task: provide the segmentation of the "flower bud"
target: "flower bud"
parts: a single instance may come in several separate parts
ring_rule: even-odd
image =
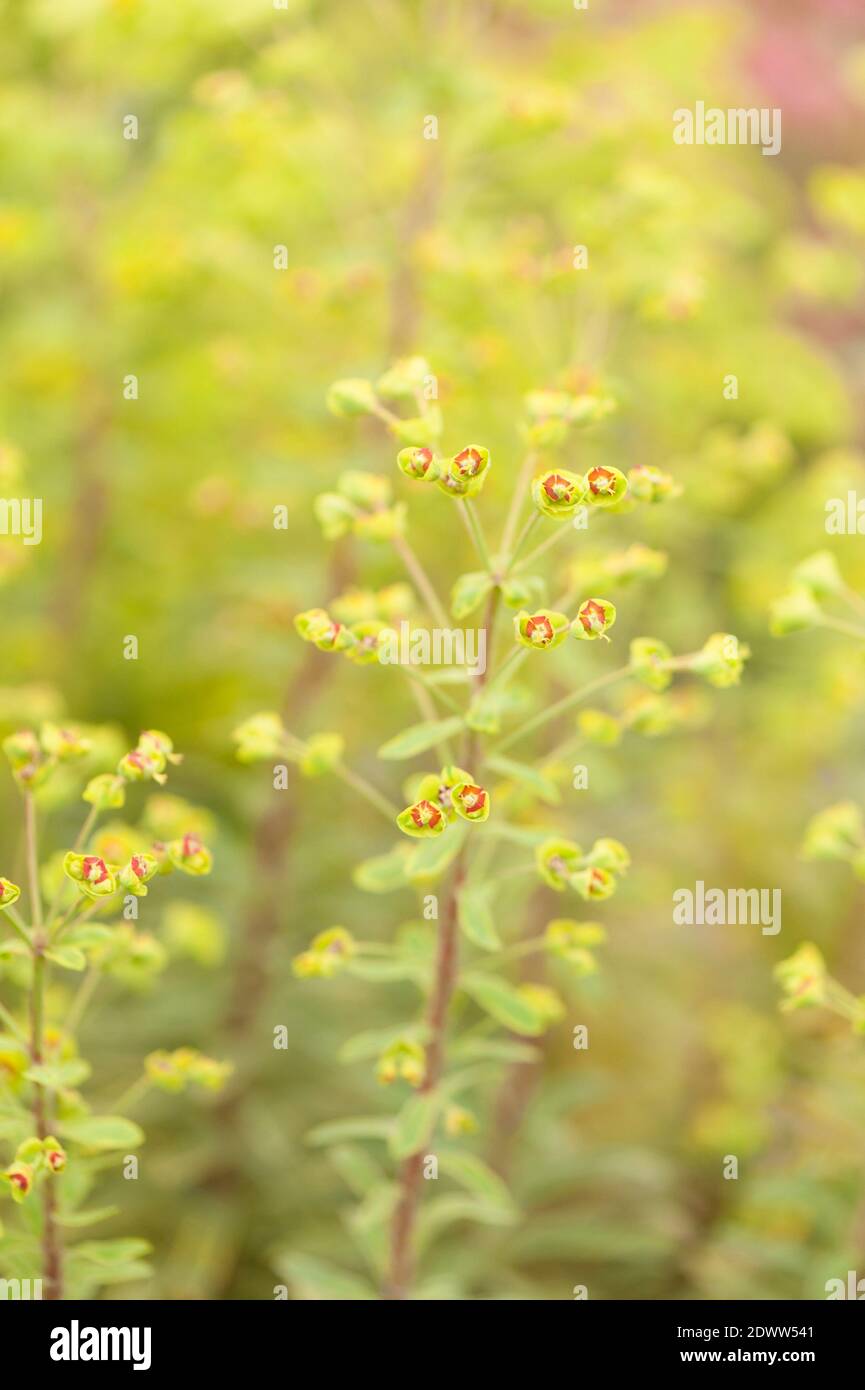
[[[570,621],[565,614],[545,609],[540,609],[533,614],[523,610],[514,618],[515,636],[520,644],[532,650],[546,650],[555,648],[563,642],[567,636],[570,628]]]
[[[850,800],[827,807],[812,818],[806,828],[802,854],[808,859],[816,860],[835,859],[847,860],[865,847],[865,825],[860,807]]]
[[[356,953],[356,944],[350,933],[344,927],[336,926],[317,934],[306,951],[295,957],[292,963],[294,975],[301,978],[311,977],[332,978]]]
[[[805,1006],[823,1004],[826,997],[827,971],[822,954],[813,943],[802,943],[792,955],[776,965],[774,974],[787,998],[782,1006],[786,1011]]]
[[[547,986],[534,983],[523,983],[517,987],[518,994],[538,1013],[545,1028],[561,1021],[565,1016],[565,1006],[554,990]]]
[[[834,555],[828,551],[822,551],[809,556],[797,565],[793,571],[792,577],[794,585],[808,591],[816,601],[842,595],[845,591],[845,585]]]
[[[347,498],[335,492],[325,492],[316,496],[313,503],[313,512],[322,529],[322,534],[326,540],[336,540],[350,532],[353,528],[358,511]]]
[[[44,760],[41,746],[35,734],[29,730],[21,730],[6,737],[2,745],[13,772],[16,782],[25,789],[32,790],[43,782],[50,772],[51,765]]]
[[[406,834],[413,837],[429,837],[441,834],[446,828],[449,821],[440,805],[427,799],[421,799],[401,812],[397,819],[397,825]]]
[[[582,860],[582,851],[578,845],[570,841],[551,839],[538,846],[535,851],[536,866],[543,880],[557,891],[564,891],[571,877],[577,870]]]
[[[160,755],[145,752],[141,748],[136,748],[125,755],[118,764],[118,772],[121,777],[128,781],[152,780],[162,786],[167,780],[163,770],[164,762]]]
[[[320,651],[343,651],[352,645],[353,640],[349,631],[342,623],[334,621],[324,609],[317,608],[303,612],[295,617],[295,628],[303,640],[312,642]]]
[[[620,741],[622,734],[621,722],[614,716],[605,711],[594,709],[585,709],[578,714],[577,725],[580,735],[590,742],[602,746],[613,746]]]
[[[821,610],[810,589],[799,586],[771,603],[769,627],[770,633],[774,636],[784,636],[792,632],[809,629],[819,623],[822,616]]]
[[[91,743],[73,731],[47,722],[41,726],[40,735],[41,746],[45,753],[61,762],[72,761],[85,755],[90,751]]]
[[[345,749],[345,739],[338,733],[317,733],[306,740],[300,763],[300,770],[304,776],[313,777],[330,772],[339,762]]]
[[[668,556],[666,552],[653,549],[640,543],[635,543],[622,551],[612,553],[605,557],[604,568],[606,578],[624,584],[639,580],[661,578],[666,571],[668,564]]]
[[[580,976],[596,973],[597,963],[589,948],[602,944],[607,937],[602,925],[591,922],[579,922],[572,919],[553,919],[547,925],[544,935],[545,948],[551,955],[564,960],[576,969]]]
[[[199,836],[195,834],[189,833],[169,843],[167,849],[171,862],[181,871],[194,876],[208,875],[212,869],[213,859],[212,854],[203,844]]]
[[[369,380],[357,378],[340,379],[331,385],[327,397],[327,407],[332,414],[341,417],[357,416],[376,412],[378,405],[376,394]]]
[[[441,436],[443,428],[443,418],[439,406],[431,406],[423,415],[414,417],[389,421],[388,428],[390,434],[406,447],[427,447],[435,445]]]
[[[478,1131],[478,1122],[476,1116],[469,1110],[457,1105],[450,1105],[445,1108],[444,1119],[444,1130],[450,1137],[457,1137],[474,1133]]]
[[[63,865],[65,874],[74,881],[82,892],[93,899],[111,896],[118,890],[114,874],[100,855],[82,855],[70,850],[64,858]]]
[[[412,1087],[421,1086],[426,1073],[426,1052],[421,1044],[405,1039],[398,1039],[389,1045],[381,1055],[378,1062],[376,1072],[380,1084],[390,1084],[398,1078],[406,1080]]]
[[[121,808],[125,802],[125,784],[124,779],[120,774],[98,774],[88,782],[81,798],[101,811]]]
[[[191,1081],[207,1090],[217,1092],[222,1090],[227,1079],[233,1074],[234,1066],[230,1061],[219,1061],[194,1051],[186,1067],[187,1075]]]
[[[598,867],[588,867],[572,874],[569,883],[584,900],[602,900],[608,898],[615,892],[616,882],[614,876],[609,870]]]
[[[348,470],[340,475],[337,485],[339,493],[356,506],[366,511],[387,507],[392,499],[392,489],[390,479],[382,474],[360,470]]]
[[[375,541],[390,541],[404,532],[406,523],[407,509],[405,503],[399,502],[392,506],[360,514],[355,521],[355,533],[359,538]]]
[[[65,1169],[67,1162],[67,1155],[61,1144],[53,1135],[48,1135],[42,1143],[42,1150],[47,1168],[52,1172],[58,1174]]]
[[[420,481],[434,481],[440,476],[441,468],[431,448],[427,446],[403,448],[397,456],[397,462],[400,469],[409,479]]]
[[[456,789],[473,781],[471,773],[454,765],[447,765],[438,772],[426,775],[417,784],[416,795],[418,801],[428,801],[443,811],[448,822],[454,822],[457,816],[457,810],[453,798]]]
[[[119,885],[129,893],[139,898],[147,895],[147,883],[155,877],[158,872],[159,866],[157,859],[152,855],[139,853],[132,856],[128,864],[121,868],[117,876]]]
[[[587,472],[582,488],[590,505],[607,506],[614,505],[623,498],[628,488],[628,482],[624,474],[617,468],[610,466],[597,466]]]
[[[234,732],[232,736],[238,746],[236,755],[239,761],[245,763],[274,758],[282,752],[287,737],[280,714],[273,712],[261,712],[244,721]]]
[[[666,666],[672,659],[672,653],[669,647],[660,640],[649,637],[639,637],[632,640],[630,647],[630,667],[633,673],[640,681],[651,689],[658,692],[665,690],[672,681],[672,673]]]
[[[378,663],[381,644],[381,635],[386,629],[384,624],[376,618],[352,624],[349,631],[353,643],[346,648],[345,654],[348,660],[360,665]]]
[[[738,684],[746,661],[750,655],[750,649],[744,644],[740,644],[735,635],[724,633],[715,633],[708,638],[700,652],[691,659],[690,669],[702,676],[713,686],[724,688]]]
[[[416,399],[423,390],[427,380],[432,374],[428,361],[420,355],[398,359],[376,382],[376,391],[380,397],[391,400]]]
[[[504,579],[500,587],[503,600],[508,607],[519,609],[536,606],[541,604],[546,592],[546,582],[541,576],[531,576],[519,575]]]
[[[488,792],[483,788],[469,781],[461,783],[454,787],[451,796],[452,804],[457,814],[463,819],[473,822],[482,822],[488,819],[490,807],[490,798]]]
[[[22,1162],[15,1162],[0,1176],[8,1183],[13,1201],[23,1203],[32,1191],[34,1177],[33,1169],[29,1164]]]
[[[182,1091],[185,1087],[187,1078],[183,1066],[178,1064],[177,1055],[163,1050],[158,1050],[151,1053],[145,1058],[144,1065],[145,1074],[149,1081],[160,1089],[174,1093]]]
[[[5,878],[0,877],[0,909],[4,909],[12,906],[16,903],[20,896],[20,888],[9,880]]]
[[[439,488],[453,497],[474,497],[481,491],[490,468],[490,451],[482,446],[469,445],[448,460],[443,460],[444,472],[439,481]]]
[[[638,501],[656,503],[680,496],[682,489],[669,474],[663,472],[655,467],[646,465],[638,465],[628,472],[628,483],[629,495]]]
[[[572,473],[560,470],[543,473],[532,481],[531,494],[534,505],[544,515],[555,518],[570,516],[585,499],[585,488],[583,479]]]
[[[138,749],[156,760],[162,759],[163,763],[169,762],[175,765],[180,764],[183,760],[183,756],[174,752],[173,742],[169,736],[160,730],[142,730],[137,745]]]
[[[585,859],[588,866],[597,867],[614,873],[625,874],[630,865],[631,861],[629,852],[621,842],[610,838],[600,838],[594,842],[591,850]]]
[[[616,618],[616,610],[614,605],[606,599],[590,598],[581,603],[571,627],[571,632],[577,639],[590,640],[601,638],[608,640],[607,632],[614,625]]]

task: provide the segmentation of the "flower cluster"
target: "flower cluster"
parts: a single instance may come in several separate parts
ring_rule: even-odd
[[[4,1186],[15,1203],[23,1203],[32,1193],[36,1180],[40,1174],[55,1175],[62,1173],[66,1167],[67,1155],[59,1140],[53,1134],[44,1138],[30,1137],[19,1145],[13,1163],[0,1173],[0,1192]]]
[[[159,1050],[151,1053],[145,1058],[144,1073],[148,1082],[160,1089],[171,1092],[181,1092],[190,1082],[207,1090],[219,1091],[233,1072],[233,1064],[223,1061],[218,1061],[192,1048],[183,1047],[170,1052]]]
[[[832,601],[839,601],[851,608],[860,616],[865,609],[865,603],[848,588],[840,572],[837,562],[831,552],[821,551],[813,554],[799,563],[792,571],[790,589],[772,603],[770,611],[770,632],[775,636],[784,636],[793,632],[822,627],[834,627],[860,638],[865,638],[865,629],[856,628],[828,612],[826,605]]]
[[[90,742],[76,731],[60,727],[52,723],[43,723],[38,735],[32,730],[24,729],[7,736],[3,741],[2,746],[16,781],[22,789],[34,790],[43,784],[58,765],[82,758],[90,751]]]
[[[305,951],[293,959],[293,968],[295,975],[301,978],[315,977],[330,978],[340,971],[356,953],[356,944],[350,933],[342,926],[335,926],[318,933]]]
[[[362,538],[379,541],[391,540],[403,531],[405,523],[405,503],[392,503],[392,489],[389,481],[381,475],[351,469],[338,477],[335,490],[319,494],[314,501],[314,512],[326,539],[333,540],[350,533]]]
[[[416,800],[397,816],[397,825],[407,835],[413,837],[427,837],[441,834],[457,819],[478,823],[487,820],[490,810],[490,796],[486,789],[475,782],[471,774],[458,767],[448,766],[441,769],[440,774],[430,774],[422,779],[418,787]]]
[[[450,457],[439,457],[428,446],[412,447],[401,450],[397,458],[398,466],[405,476],[415,481],[436,482],[440,490],[453,498],[472,498],[478,495],[482,489],[490,467],[490,451],[481,445],[467,445]]]
[[[543,881],[556,891],[562,892],[569,886],[585,900],[602,900],[612,896],[616,887],[616,876],[625,874],[630,864],[630,856],[624,845],[612,838],[602,838],[595,841],[589,853],[585,854],[578,844],[564,839],[549,839],[538,845],[535,852],[536,867]]]

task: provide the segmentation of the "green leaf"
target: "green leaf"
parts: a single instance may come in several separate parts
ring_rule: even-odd
[[[417,1227],[419,1248],[426,1248],[441,1231],[459,1221],[468,1221],[488,1225],[510,1225],[514,1220],[513,1212],[502,1207],[483,1202],[471,1196],[459,1194],[446,1194],[426,1201],[420,1213]]]
[[[274,1271],[291,1285],[293,1294],[299,1299],[310,1301],[370,1301],[378,1299],[378,1293],[368,1282],[359,1276],[342,1270],[316,1258],[298,1253],[288,1253],[275,1256]]]
[[[473,972],[463,977],[461,984],[464,991],[498,1022],[512,1031],[529,1036],[539,1036],[544,1030],[545,1024],[540,1012],[511,984],[496,977]]]
[[[75,1252],[79,1259],[101,1265],[117,1265],[140,1259],[150,1253],[152,1249],[150,1242],[144,1239],[131,1237],[100,1241],[86,1241],[75,1246]]]
[[[402,1159],[416,1152],[424,1146],[432,1135],[442,1104],[443,1099],[439,1091],[433,1090],[428,1092],[411,1096],[405,1103],[397,1118],[389,1139],[389,1146],[392,1156],[397,1159]]]
[[[65,944],[46,949],[45,954],[47,959],[63,968],[75,971],[83,971],[87,965],[87,961],[83,952],[75,946]]]
[[[84,1059],[74,1058],[64,1061],[31,1066],[24,1075],[28,1079],[52,1090],[58,1090],[76,1087],[88,1079],[91,1073],[91,1067]]]
[[[463,717],[455,715],[443,720],[426,722],[411,726],[381,746],[378,751],[378,757],[387,760],[402,760],[411,758],[424,752],[461,731],[464,726]]]
[[[102,1208],[85,1210],[74,1212],[59,1213],[56,1219],[61,1226],[72,1228],[83,1228],[110,1218],[117,1214],[121,1209],[117,1206],[107,1206]]]
[[[459,896],[458,917],[460,928],[473,943],[485,950],[496,950],[500,948],[501,942],[496,929],[490,905],[491,885],[484,884],[466,887]]]
[[[452,1059],[469,1060],[489,1060],[507,1063],[538,1063],[540,1054],[535,1046],[509,1039],[475,1037],[467,1035],[453,1043],[449,1050],[449,1054]]]
[[[85,924],[64,933],[65,938],[64,945],[80,947],[84,949],[101,944],[112,938],[114,934],[110,928],[93,924]]]
[[[444,833],[434,838],[421,841],[411,853],[406,874],[412,883],[431,881],[441,876],[458,854],[462,846],[468,827],[464,821],[450,826]]]
[[[444,1173],[483,1201],[515,1215],[516,1208],[505,1182],[477,1154],[451,1147],[443,1149],[439,1147],[437,1153],[440,1171]]]
[[[364,891],[374,893],[389,893],[407,885],[407,867],[411,851],[410,846],[400,844],[387,854],[367,859],[356,866],[352,874],[355,885]]]
[[[7,939],[0,942],[0,959],[9,958],[15,956],[24,956],[29,957],[31,953],[28,947],[23,941],[16,937]]]
[[[123,1117],[99,1116],[87,1116],[65,1120],[58,1126],[60,1135],[84,1146],[106,1150],[136,1148],[144,1142],[144,1133],[137,1124]]]
[[[306,1142],[313,1146],[326,1146],[352,1140],[368,1138],[386,1141],[392,1129],[394,1122],[389,1117],[373,1116],[363,1116],[323,1123],[307,1133]]]
[[[333,1145],[328,1156],[330,1161],[351,1190],[359,1198],[374,1190],[383,1182],[384,1174],[380,1165],[373,1159],[368,1150],[357,1144]]]
[[[459,620],[467,616],[478,607],[489,594],[493,586],[492,578],[486,571],[462,574],[456,581],[451,592],[451,612],[454,618]]]
[[[552,805],[559,804],[561,800],[561,794],[556,784],[532,767],[499,754],[491,756],[488,760],[488,766],[500,774],[528,786],[545,802]]]

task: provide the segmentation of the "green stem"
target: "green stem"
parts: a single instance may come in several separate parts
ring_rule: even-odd
[[[91,1000],[100,978],[100,972],[95,966],[91,966],[77,991],[64,1025],[64,1031],[69,1035],[74,1035]]]
[[[77,853],[86,842],[99,815],[99,807],[92,806],[85,818],[73,845],[73,852]],[[51,925],[59,910],[64,893],[69,885],[69,880],[64,878],[50,903],[47,913],[47,922]]]
[[[835,630],[860,640],[865,640],[865,630],[843,620],[826,615],[822,615],[817,625]]]
[[[392,544],[421,595],[425,599],[428,609],[441,629],[446,629],[449,624],[444,608],[422,564],[408,541],[401,535],[397,535],[392,538]]]
[[[8,906],[0,911],[5,911],[9,924],[16,933],[23,941],[27,945],[28,950],[32,950],[32,942],[25,925],[14,907]]]
[[[151,1087],[151,1081],[146,1075],[142,1075],[126,1089],[112,1106],[112,1113],[120,1114],[134,1107]]]
[[[477,513],[471,500],[460,498],[458,502],[459,508],[473,541],[479,557],[484,567],[488,572],[492,572],[492,562],[488,546]]]
[[[520,509],[525,499],[526,490],[536,463],[536,455],[530,451],[526,456],[521,466],[512,496],[511,502],[502,536],[500,548],[502,555],[506,555],[511,551],[519,517]]]
[[[399,815],[399,809],[363,777],[353,771],[340,762],[334,764],[333,771],[346,785],[350,786],[374,806],[391,822]]]
[[[16,1021],[14,1017],[11,1013],[4,1005],[0,1004],[0,1019],[2,1019],[10,1032],[14,1034],[20,1041],[25,1042],[27,1041],[26,1033]]]
[[[632,671],[629,665],[596,679],[578,690],[573,692],[525,722],[492,748],[491,752],[498,754],[582,701],[596,691],[604,688],[626,677]]]
[[[35,931],[41,929],[43,923],[41,894],[39,884],[36,815],[35,804],[32,792],[26,792],[24,797],[25,813],[26,852],[31,908],[31,922]]]
[[[537,561],[544,554],[560,542],[562,538],[566,536],[571,528],[567,523],[560,523],[555,531],[546,538],[515,566],[511,565],[511,571],[515,572],[523,569]]]
[[[524,544],[540,519],[540,513],[534,510],[528,517],[520,534],[511,552],[506,561],[504,575],[510,573],[518,555]]]

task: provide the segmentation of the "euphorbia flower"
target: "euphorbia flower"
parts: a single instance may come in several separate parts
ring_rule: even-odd
[[[295,957],[292,963],[295,975],[299,977],[314,977],[331,978],[356,954],[356,944],[350,933],[344,927],[336,926],[317,934],[306,951]]]
[[[248,719],[235,730],[232,736],[237,744],[237,759],[245,764],[261,759],[270,759],[277,756],[283,749],[286,738],[286,732],[280,715],[275,712],[261,712]]]
[[[167,849],[172,863],[183,872],[196,876],[208,874],[212,869],[213,858],[211,853],[196,834],[189,833],[169,843]]]
[[[741,644],[733,634],[723,633],[715,633],[708,638],[700,652],[690,660],[690,669],[702,676],[711,684],[717,687],[725,688],[739,683],[745,662],[750,655],[750,650],[745,644]]]
[[[598,967],[594,956],[589,948],[603,943],[607,936],[603,927],[593,922],[579,922],[572,919],[554,919],[548,923],[544,935],[544,945],[550,954],[565,961],[576,970],[580,977],[595,973]]]
[[[620,841],[606,837],[595,841],[586,859],[587,865],[620,874],[625,874],[631,863],[630,855],[626,847]]]
[[[353,623],[349,630],[352,643],[344,649],[346,657],[356,664],[376,664],[379,659],[379,652],[381,644],[380,635],[385,630],[385,625],[378,618]]]
[[[398,1039],[387,1047],[378,1060],[376,1074],[380,1084],[390,1084],[399,1077],[414,1087],[422,1085],[426,1072],[426,1055],[424,1047],[418,1043],[405,1039]]]
[[[576,843],[565,840],[551,839],[538,846],[535,853],[536,863],[539,873],[546,883],[557,891],[563,891],[582,862],[582,850]]]
[[[446,829],[448,821],[444,811],[440,805],[427,799],[423,799],[403,810],[397,818],[397,825],[405,834],[415,837],[427,837],[440,834]]]
[[[628,483],[624,474],[616,467],[599,465],[588,471],[584,480],[586,499],[591,505],[610,506],[618,502],[627,493]]]
[[[464,784],[472,783],[472,773],[453,765],[449,765],[442,768],[438,774],[429,774],[422,778],[417,789],[418,802],[430,802],[443,811],[447,819],[450,823],[456,819],[457,811],[453,798],[454,790]]]
[[[588,598],[581,603],[571,629],[574,636],[583,640],[593,640],[597,638],[608,640],[606,634],[616,621],[616,608],[608,599]]]
[[[572,473],[562,470],[555,470],[544,473],[533,480],[531,491],[532,499],[535,505],[542,514],[554,518],[570,516],[584,500],[585,486],[583,479]]]
[[[128,781],[152,780],[162,785],[168,780],[164,772],[164,759],[136,747],[125,755],[118,764],[118,773]]]
[[[482,446],[470,445],[462,450],[448,461],[446,470],[438,481],[439,488],[454,497],[475,497],[481,490],[489,470],[490,462],[489,450]]]
[[[159,867],[157,859],[152,855],[144,853],[139,853],[132,856],[128,864],[119,870],[118,879],[119,885],[135,896],[142,897],[147,895],[147,889],[146,884],[158,873]]]
[[[570,628],[570,621],[565,614],[545,609],[541,609],[533,613],[523,610],[514,618],[515,636],[522,645],[532,650],[543,650],[555,648],[564,641]]]
[[[33,1181],[33,1168],[28,1163],[20,1162],[15,1162],[7,1168],[2,1176],[9,1185],[12,1198],[17,1203],[23,1203],[32,1191]]]
[[[46,1165],[52,1173],[60,1173],[65,1169],[67,1161],[67,1155],[61,1144],[53,1135],[48,1135],[42,1143],[42,1150]]]
[[[610,896],[615,892],[616,882],[614,876],[609,870],[598,867],[587,867],[572,874],[569,881],[571,886],[586,900],[602,900]]]
[[[125,779],[122,775],[106,773],[97,775],[88,782],[82,795],[82,799],[91,804],[99,810],[119,809],[125,804]]]
[[[20,888],[9,880],[5,878],[0,878],[0,910],[13,906],[20,896]]]
[[[40,741],[45,753],[61,762],[70,761],[83,756],[90,750],[91,745],[89,740],[83,738],[74,731],[47,722],[42,725],[40,732]]]
[[[490,800],[488,792],[482,787],[471,782],[464,782],[454,788],[451,795],[454,808],[458,815],[471,822],[483,822],[489,817]]]
[[[647,465],[638,465],[629,471],[628,478],[629,495],[640,501],[655,503],[678,496],[682,489],[669,474],[663,472],[655,467]]]
[[[824,959],[818,947],[812,943],[802,943],[792,955],[776,965],[774,973],[787,997],[781,1008],[789,1010],[805,1006],[823,1004],[826,996],[827,972]]]
[[[668,665],[672,660],[672,653],[669,647],[661,641],[650,637],[637,637],[630,643],[630,666],[634,675],[651,689],[659,692],[665,690],[672,681],[672,673]]]
[[[401,449],[397,457],[397,462],[400,469],[409,479],[420,481],[434,481],[441,475],[440,465],[431,448],[423,446]]]
[[[296,630],[303,640],[312,642],[320,651],[341,651],[351,645],[353,640],[347,628],[342,624],[333,620],[324,609],[316,608],[297,615],[294,620]]]
[[[81,891],[91,898],[109,897],[118,890],[114,874],[104,859],[98,855],[83,855],[70,851],[64,858],[64,871],[77,885]]]

